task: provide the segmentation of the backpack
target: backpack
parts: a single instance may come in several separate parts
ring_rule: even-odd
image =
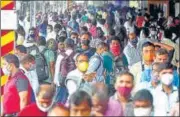
[[[39,51],[35,56],[36,66],[36,70],[39,82],[41,82],[49,78],[49,71],[46,59],[45,58],[44,53],[45,53],[47,49],[45,49],[40,53]]]
[[[76,53],[74,52],[72,52],[69,56],[63,52],[60,52],[60,54],[64,57],[61,62],[60,65],[60,80],[59,78],[60,85],[64,85],[64,82],[66,78],[67,74],[76,68],[75,64],[75,60],[73,59]]]

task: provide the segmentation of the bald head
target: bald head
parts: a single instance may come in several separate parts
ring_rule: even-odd
[[[39,87],[39,88],[37,92],[37,96],[42,98],[45,99],[52,99],[55,93],[55,87],[52,85],[48,83],[43,83],[45,84],[41,84]]]
[[[48,113],[48,116],[69,116],[70,114],[69,109],[65,107],[62,105],[54,105]]]

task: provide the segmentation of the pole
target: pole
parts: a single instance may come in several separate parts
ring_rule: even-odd
[[[36,16],[35,18],[36,14],[36,1],[33,1],[34,5],[33,9],[34,7],[33,12],[33,26],[36,27]]]
[[[29,2],[30,6],[30,11],[29,9],[30,17],[30,26],[32,26],[32,14],[33,16],[32,7],[32,3],[33,5],[32,1]]]

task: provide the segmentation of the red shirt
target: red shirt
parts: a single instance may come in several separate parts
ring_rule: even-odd
[[[47,116],[47,112],[43,112],[37,107],[36,103],[32,103],[34,104],[31,104],[26,107],[18,113],[18,116]]]
[[[142,16],[137,16],[136,20],[136,24],[138,28],[141,28],[143,25],[144,17]]]

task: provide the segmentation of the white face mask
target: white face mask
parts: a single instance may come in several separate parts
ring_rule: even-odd
[[[36,97],[36,102],[37,106],[40,110],[44,112],[48,112],[52,107],[54,103],[54,101],[52,101],[52,103],[47,107],[42,107],[38,102],[37,98]]]
[[[153,108],[149,107],[147,108],[134,108],[134,115],[137,116],[150,116],[152,109]]]
[[[169,73],[165,74],[164,73],[161,77],[161,82],[166,85],[168,85],[172,84],[173,79],[173,75]]]
[[[10,75],[10,71],[6,68],[4,68],[6,67],[2,68],[3,73],[8,76]]]
[[[156,31],[151,31],[151,35],[156,35]]]

